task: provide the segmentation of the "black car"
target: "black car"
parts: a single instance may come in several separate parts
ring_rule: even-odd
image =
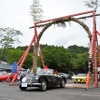
[[[44,91],[49,87],[57,86],[58,85],[62,88],[64,88],[66,83],[66,78],[63,76],[55,75],[48,73],[50,74],[45,73],[37,74],[30,74],[32,73],[28,74],[21,79],[19,83],[19,87],[21,90],[25,90],[29,87],[40,87],[38,88],[42,91]]]
[[[58,73],[58,75],[63,76],[67,79],[68,78],[68,74],[64,73]]]

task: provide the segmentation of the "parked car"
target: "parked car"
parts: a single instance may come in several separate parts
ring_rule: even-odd
[[[98,73],[98,81],[100,81],[100,73]]]
[[[4,71],[0,71],[0,76],[6,74],[8,72]]]
[[[63,76],[67,78],[68,76],[68,74],[64,73],[58,73],[58,75]]]
[[[4,81],[8,81],[6,80],[11,81],[13,79],[14,75],[14,74],[9,73],[5,73],[5,74],[0,75],[0,82]],[[16,78],[16,80],[17,80],[17,79]]]
[[[21,90],[25,90],[29,87],[40,87],[38,88],[42,91],[44,91],[49,87],[51,87],[59,85],[60,87],[64,88],[66,83],[66,78],[63,76],[56,75],[56,76],[52,74],[51,74],[50,70],[47,72],[48,71],[43,69],[41,70],[36,74],[31,74],[33,73],[28,74],[21,79],[19,83],[19,87]]]
[[[26,70],[22,71],[19,71],[18,76],[17,80],[18,78],[18,82],[20,82],[22,78],[28,74],[29,74],[31,73]]]
[[[72,76],[72,79],[74,83],[85,83],[86,81],[86,74],[84,73],[80,73],[80,74]]]

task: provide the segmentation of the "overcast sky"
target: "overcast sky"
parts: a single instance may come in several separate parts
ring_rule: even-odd
[[[0,0],[0,27],[7,28],[5,27],[10,27],[18,30],[22,32],[24,36],[20,37],[21,44],[18,45],[23,46],[29,45],[31,41],[34,34],[34,33],[33,29],[29,29],[30,26],[33,26],[32,16],[31,18],[30,14],[30,5],[32,4],[32,0]],[[40,42],[41,44],[45,44],[54,45],[63,46],[67,48],[68,46],[76,44],[76,45],[83,46],[87,47],[89,42],[89,40],[87,34],[82,28],[82,27],[75,23],[68,24],[67,22],[67,27],[65,28],[61,28],[63,27],[58,28],[56,25],[51,27],[47,29],[42,38]],[[84,6],[83,0],[40,0],[40,4],[42,5],[42,10],[43,8],[45,18],[44,20],[52,18],[60,17],[65,16],[71,14],[73,14],[87,11],[92,10]],[[86,23],[90,28],[92,32],[92,20],[90,19],[86,20],[83,21]],[[100,33],[100,17],[98,17],[97,20],[97,29]],[[100,9],[97,10],[100,11]],[[98,13],[100,13],[99,11]]]

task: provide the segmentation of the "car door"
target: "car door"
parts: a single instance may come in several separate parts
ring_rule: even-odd
[[[52,83],[53,85],[57,85],[60,84],[61,80],[61,78],[57,76],[52,76]]]

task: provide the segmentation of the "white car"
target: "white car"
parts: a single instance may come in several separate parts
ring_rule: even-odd
[[[3,75],[7,73],[6,71],[0,71],[0,75]]]

